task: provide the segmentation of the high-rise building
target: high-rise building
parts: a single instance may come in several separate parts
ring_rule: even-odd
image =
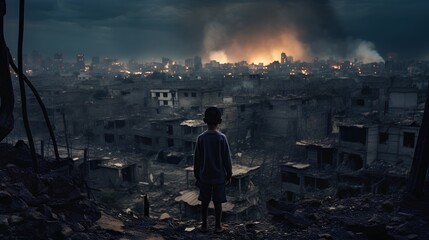
[[[194,70],[197,71],[201,70],[202,68],[202,62],[201,57],[197,56],[195,56],[194,59]]]
[[[173,65],[175,64],[174,61],[169,58],[165,57],[163,57],[162,60],[162,65],[164,69],[168,69]]]
[[[283,51],[281,54],[281,64],[286,64],[287,60],[287,56]]]
[[[194,67],[194,59],[192,58],[188,58],[190,59],[185,59],[185,67],[188,69],[193,69]]]
[[[53,70],[59,72],[63,69],[63,55],[60,53],[55,53],[53,59]]]
[[[76,57],[76,68],[79,70],[83,70],[85,67],[85,59],[84,54],[77,54]]]
[[[162,63],[164,66],[168,64],[169,64],[170,60],[170,59],[166,57],[162,57]]]

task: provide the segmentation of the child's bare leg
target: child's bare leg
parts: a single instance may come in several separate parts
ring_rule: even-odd
[[[202,204],[201,213],[202,221],[201,230],[204,231],[208,231],[207,219],[208,217],[208,210],[209,202],[207,202],[203,201]]]
[[[214,203],[215,211],[215,217],[216,221],[215,226],[215,231],[217,232],[221,232],[222,230],[221,217],[222,219],[222,204],[220,203]]]

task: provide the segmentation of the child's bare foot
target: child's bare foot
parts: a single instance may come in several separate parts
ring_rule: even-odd
[[[203,233],[208,232],[208,228],[207,223],[202,223],[201,227],[200,228],[201,232],[205,232]]]
[[[225,229],[221,226],[216,226],[215,229],[215,233],[222,233],[224,230]]]

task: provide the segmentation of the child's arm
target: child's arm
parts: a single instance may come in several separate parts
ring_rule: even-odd
[[[229,181],[232,176],[232,163],[230,150],[228,142],[226,136],[225,138],[224,148],[223,155],[223,162],[226,174],[226,180]]]
[[[199,179],[200,162],[201,156],[199,146],[199,137],[198,137],[196,142],[194,154],[194,160],[193,164],[194,168],[194,176],[198,181]]]

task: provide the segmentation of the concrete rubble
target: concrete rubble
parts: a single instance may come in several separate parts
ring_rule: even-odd
[[[43,167],[39,174],[35,174],[29,166],[31,160],[28,147],[21,141],[14,146],[7,144],[0,144],[0,199],[1,239],[27,238],[42,239],[54,238],[56,239],[70,237],[76,232],[95,230],[96,222],[101,216],[99,210],[94,202],[86,198],[86,193],[82,191],[84,186],[79,173],[73,170],[73,166],[71,160],[64,159],[59,162],[49,162],[39,156],[38,163]]]
[[[51,162],[39,157],[39,164],[44,167],[40,174],[34,174],[26,162],[30,160],[27,146],[20,141],[16,146],[1,143],[0,168],[1,185],[0,190],[0,231],[1,239],[118,239],[135,239],[140,237],[156,239],[205,239],[209,237],[213,239],[256,239],[349,239],[427,239],[429,235],[425,228],[429,222],[429,204],[427,200],[405,199],[401,193],[387,195],[365,194],[354,197],[337,198],[327,197],[323,199],[305,198],[292,203],[280,199],[267,201],[266,208],[269,214],[256,220],[228,220],[225,224],[225,231],[221,236],[211,231],[207,234],[199,232],[199,221],[190,219],[182,219],[166,205],[162,208],[154,202],[152,209],[157,211],[152,212],[149,218],[131,209],[119,210],[88,199],[80,178],[80,172],[65,159],[59,163]],[[243,174],[243,167],[239,167],[237,176]],[[213,223],[212,215],[208,220]]]

